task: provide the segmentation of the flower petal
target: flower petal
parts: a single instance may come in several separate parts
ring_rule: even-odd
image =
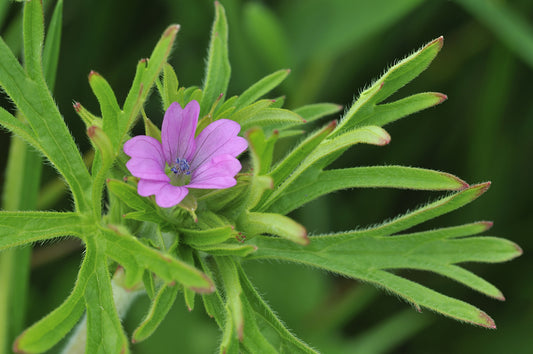
[[[161,207],[166,208],[174,206],[180,203],[185,197],[189,192],[187,188],[180,186],[174,186],[170,184],[165,184],[156,194],[156,203]]]
[[[156,161],[152,159],[140,158],[133,157],[126,164],[126,166],[133,176],[140,178],[152,180],[157,181],[161,181],[169,183],[170,179],[164,172],[163,167]]]
[[[247,142],[244,138],[236,136],[240,130],[240,125],[236,122],[225,119],[220,119],[208,125],[198,136],[196,140],[196,152],[190,160],[191,171],[204,163],[208,162],[215,156],[226,154],[236,157],[247,148]]]
[[[241,169],[242,167],[238,159],[230,155],[227,154],[223,155],[214,156],[209,162],[203,164],[193,171],[191,178],[191,183],[187,186],[188,188],[209,189],[219,189],[228,188],[236,185],[236,181],[234,177]]]
[[[170,183],[163,181],[158,181],[143,179],[142,179],[138,182],[137,191],[138,189],[138,194],[144,197],[157,194],[161,188]]]
[[[165,113],[161,133],[162,143],[164,156],[166,161],[169,165],[175,162],[176,158],[180,157],[188,160],[195,151],[195,142],[194,138],[200,110],[200,107],[197,101],[194,100],[188,103],[186,107],[182,109],[179,103],[175,102],[171,104]]]
[[[136,136],[128,140],[124,145],[123,149],[124,153],[128,155],[133,158],[151,159],[155,161],[160,165],[163,170],[165,163],[161,143],[157,139],[148,136],[140,135],[141,136]]]

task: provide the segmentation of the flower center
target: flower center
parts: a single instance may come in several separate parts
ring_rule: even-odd
[[[176,161],[171,169],[172,172],[177,175],[183,175],[181,174],[189,175],[191,174],[190,169],[190,167],[188,163],[185,159],[177,158]]]
[[[190,166],[186,159],[177,158],[175,163],[170,166],[170,171],[172,172],[170,175],[171,180],[171,184],[176,186],[180,186],[188,184],[190,180],[191,171],[190,170]]]

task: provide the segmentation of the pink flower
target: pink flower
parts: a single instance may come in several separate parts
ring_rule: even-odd
[[[161,142],[152,137],[142,135],[134,137],[124,144],[124,152],[132,158],[125,164],[133,176],[140,178],[138,185],[138,193],[142,196],[155,195],[156,203],[161,207],[171,207],[180,203],[189,192],[188,188],[207,189],[220,189],[232,187],[236,184],[235,176],[241,169],[241,165],[236,157],[248,147],[245,139],[236,135],[240,130],[240,125],[233,121],[225,119],[218,120],[210,124],[195,138],[200,109],[199,103],[193,100],[183,108],[176,102],[172,103],[165,113],[161,133]]]

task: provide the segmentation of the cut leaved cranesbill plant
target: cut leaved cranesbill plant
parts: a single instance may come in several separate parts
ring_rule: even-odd
[[[286,78],[290,71],[282,69],[263,78],[238,96],[226,97],[231,71],[228,55],[228,29],[224,8],[217,2],[203,86],[182,87],[168,59],[180,27],[174,24],[165,31],[148,59],[139,60],[131,88],[121,105],[107,81],[95,71],[89,74],[89,84],[100,105],[99,116],[88,112],[80,103],[74,104],[96,153],[88,170],[51,94],[57,63],[61,23],[61,0],[57,5],[45,39],[42,2],[33,0],[25,3],[23,20],[24,56],[22,65],[4,41],[0,39],[0,85],[14,106],[0,109],[0,125],[13,133],[15,147],[24,141],[52,164],[68,186],[73,203],[71,212],[32,211],[36,206],[14,206],[0,212],[0,247],[3,257],[17,247],[66,236],[81,238],[86,249],[73,290],[61,305],[19,335],[13,345],[15,352],[36,353],[46,352],[71,333],[64,353],[126,353],[133,342],[143,341],[156,331],[181,292],[189,310],[195,310],[198,300],[221,329],[220,353],[315,352],[312,346],[297,338],[282,322],[253,285],[246,272],[246,262],[272,260],[299,263],[372,284],[406,300],[419,310],[426,308],[452,318],[492,329],[496,324],[485,312],[463,301],[445,295],[401,276],[397,269],[414,269],[435,272],[501,301],[504,295],[487,281],[460,266],[464,262],[504,262],[522,254],[519,246],[502,238],[476,235],[485,233],[493,223],[485,221],[415,232],[408,229],[470,203],[487,191],[491,183],[469,184],[450,174],[432,170],[400,166],[360,166],[342,169],[327,168],[346,151],[357,144],[387,145],[392,139],[382,126],[446,100],[445,94],[426,92],[384,103],[390,96],[424,71],[442,48],[443,38],[435,39],[396,64],[360,94],[340,117],[309,133],[303,133],[302,125],[340,112],[340,105],[325,103],[313,104],[290,110],[282,107],[283,102],[264,98]],[[376,226],[323,235],[308,235],[305,227],[286,214],[325,194],[344,189],[376,187],[444,191],[443,197]],[[146,316],[133,333],[126,334],[120,321],[136,296],[148,296],[151,302]],[[159,94],[163,124],[159,129],[142,110],[148,99],[158,100],[153,91]],[[305,134],[279,159],[273,150],[278,141]],[[132,137],[131,129],[141,119],[146,134]],[[8,178],[16,178],[16,167],[8,168]],[[22,160],[20,168],[36,169]]]

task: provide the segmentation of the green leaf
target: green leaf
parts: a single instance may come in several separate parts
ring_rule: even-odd
[[[143,274],[143,283],[146,293],[151,300],[153,300],[155,296],[155,283],[153,274],[149,270],[145,270]]]
[[[305,245],[309,243],[306,229],[302,225],[287,217],[279,214],[267,213],[247,212],[249,213],[243,213],[239,221],[239,229],[243,230],[245,234],[253,236],[266,233],[284,238],[298,244]]]
[[[143,121],[144,125],[145,135],[152,137],[158,140],[159,141],[161,141],[161,132],[159,128],[149,119],[143,109],[141,112],[142,113]]]
[[[266,338],[261,328],[258,327],[256,314],[253,310],[246,297],[241,297],[242,302],[244,323],[245,323],[242,344],[248,353],[269,353],[276,354],[284,351],[282,350],[278,351]]]
[[[85,300],[87,311],[87,337],[86,352],[95,353],[129,353],[128,344],[128,340],[124,332],[114,303],[112,287],[105,254],[103,249],[93,241],[87,242],[87,253],[96,252],[94,264],[89,265],[90,271],[88,275],[87,284],[85,291]]]
[[[364,118],[364,124],[382,126],[388,124],[401,118],[436,105],[441,103],[447,99],[446,95],[440,93],[428,92],[413,95],[390,103],[378,105],[374,108],[373,112]]]
[[[101,111],[103,123],[103,129],[112,141],[114,149],[115,151],[120,143],[121,136],[119,132],[119,119],[122,113],[119,106],[115,95],[111,87],[105,79],[99,74],[96,72],[92,71],[89,75],[89,84],[99,103]]]
[[[137,193],[137,189],[131,185],[118,180],[110,179],[107,182],[108,189],[123,202],[130,207],[138,212],[137,214],[131,213],[125,215],[125,217],[133,218],[134,215],[140,215],[144,218],[142,220],[152,221],[156,223],[161,223],[162,219],[157,212],[157,210],[147,197],[142,197]]]
[[[158,78],[160,73],[167,61],[175,40],[177,34],[179,30],[179,25],[171,25],[165,31],[156,45],[151,55],[149,60],[143,59],[138,63],[135,77],[123,107],[123,113],[124,117],[119,120],[119,130],[121,134],[120,142],[124,139],[130,128],[132,127],[142,108],[144,103],[147,99],[151,89]]]
[[[213,120],[217,120],[223,118],[227,118],[231,116],[236,109],[235,105],[236,99],[237,101],[237,96],[233,96],[227,100],[221,105],[217,106],[215,112]]]
[[[304,248],[285,240],[260,236],[251,241],[259,248],[249,259],[273,259],[290,261],[310,265],[364,281],[371,282],[401,296],[416,306],[423,306],[448,316],[464,321],[492,328],[495,324],[485,313],[474,307],[458,300],[447,297],[416,283],[385,271],[391,269],[415,269],[431,271],[455,280],[480,292],[499,299],[503,299],[501,292],[488,282],[455,264],[466,262],[503,262],[519,256],[522,250],[515,244],[503,239],[491,237],[465,237],[485,230],[492,224],[482,222],[444,229],[395,236],[391,235],[458,208],[474,200],[488,188],[489,183],[471,187],[378,226],[363,230],[358,230],[330,235],[323,235],[310,238],[310,243]]]
[[[424,222],[457,209],[473,201],[486,192],[490,186],[490,182],[480,184],[471,186],[464,190],[428,204],[411,212],[405,214],[377,226],[366,229],[350,231],[345,233],[356,236],[384,236],[397,233]]]
[[[272,327],[283,343],[283,347],[287,352],[292,353],[300,352],[305,353],[316,353],[316,351],[311,348],[305,343],[298,338],[294,336],[263,299],[247,277],[242,267],[238,264],[239,275],[243,293],[250,307],[255,318],[260,317]],[[246,323],[245,334],[245,339],[247,335],[246,331],[248,327]]]
[[[34,212],[26,211],[22,212],[12,211],[0,211],[0,250],[2,249],[63,236],[72,236],[83,237],[83,228],[85,221],[81,218],[79,214],[72,212]]]
[[[177,76],[173,68],[170,64],[166,63],[163,69],[163,92],[161,92],[162,99],[163,103],[163,110],[166,111],[170,104],[178,101],[177,92],[178,94],[179,82]]]
[[[494,321],[486,313],[475,307],[462,301],[443,295],[435,291],[414,282],[383,271],[375,271],[369,273],[367,277],[361,280],[370,282],[385,288],[387,291],[400,296],[411,303],[416,307],[422,306],[441,314],[458,320],[488,328],[495,329],[496,327]]]
[[[283,69],[275,72],[261,79],[243,92],[236,100],[235,104],[234,104],[237,109],[240,109],[249,105],[253,103],[257,100],[265,95],[279,85],[287,77],[290,72],[291,71],[287,69]]]
[[[24,58],[24,63],[29,77],[33,80],[40,82],[44,81],[42,62],[42,50],[44,35],[44,19],[42,3],[41,1],[29,1],[24,4],[23,19]]]
[[[266,174],[270,169],[273,157],[273,151],[279,134],[273,134],[268,139],[261,128],[252,128],[246,132],[246,137],[249,143],[249,147],[252,154],[252,160],[254,176]]]
[[[212,281],[204,274],[195,268],[175,258],[160,252],[143,244],[135,237],[122,228],[115,227],[110,225],[114,230],[104,229],[102,233],[106,240],[108,245],[106,249],[106,253],[120,264],[126,269],[126,279],[130,278],[139,281],[141,280],[144,269],[149,269],[167,282],[178,281],[186,287],[200,293],[213,292],[214,288]],[[131,279],[128,283],[135,283]]]
[[[174,284],[164,284],[158,291],[150,306],[150,309],[141,323],[133,333],[132,338],[132,342],[135,343],[140,342],[146,339],[154,333],[164,319],[174,303],[179,289],[179,287]]]
[[[204,305],[206,312],[210,317],[214,318],[218,326],[222,329],[224,325],[225,312],[223,302],[220,291],[216,291],[210,294],[203,294],[201,295]],[[215,278],[214,277],[206,261],[207,260],[197,253],[194,254],[196,263],[199,264],[203,272],[211,278]]]
[[[278,185],[290,175],[302,162],[336,127],[336,122],[334,121],[329,124],[308,137],[299,144],[283,158],[280,161],[268,175],[273,178],[274,185]]]
[[[44,82],[36,82],[27,77],[18,61],[0,37],[0,85],[11,98],[28,122],[35,135],[35,139],[39,142],[38,146],[45,155],[63,176],[69,185],[77,208],[81,210],[89,210],[89,205],[85,194],[90,188],[90,177],[75,143]]]
[[[301,116],[304,120],[308,122],[312,122],[326,116],[334,114],[340,111],[343,107],[342,105],[338,105],[330,103],[319,103],[315,104],[312,104],[300,107],[294,110],[295,113]]]
[[[73,290],[66,300],[58,307],[49,314],[27,329],[18,337],[14,345],[17,352],[32,353],[41,353],[51,348],[67,335],[81,317],[85,309],[83,298],[89,279],[90,274],[94,266],[96,254],[92,252],[86,252]]]
[[[231,74],[231,69],[228,54],[228,27],[224,8],[219,2],[215,2],[215,17],[211,32],[211,36],[208,54],[203,90],[203,96],[201,102],[201,117],[211,110],[211,108],[217,99],[221,94],[225,95],[229,82]]]
[[[266,108],[259,111],[244,121],[240,122],[242,131],[245,131],[252,127],[258,126],[262,128],[266,131],[271,131],[275,129],[283,129],[304,123],[303,119],[295,113],[289,110],[278,108]]]
[[[277,200],[270,210],[280,213],[285,214],[321,196],[338,190],[352,188],[395,188],[421,190],[460,190],[468,187],[468,184],[457,177],[447,173],[431,170],[399,166],[372,166],[323,171],[316,175],[297,184]]]
[[[18,119],[1,107],[0,108],[0,124],[7,129],[24,140],[30,145],[34,147],[38,150],[42,150],[42,148],[37,140],[35,135],[29,126]]]
[[[428,67],[431,62],[436,56],[442,47],[444,38],[440,37],[426,45],[418,51],[400,61],[389,69],[382,77],[372,84],[369,88],[362,92],[360,96],[343,117],[337,129],[337,135],[353,128],[357,126],[361,126],[363,121],[372,114],[377,104],[383,101],[406,84],[415,78]],[[405,112],[412,112],[414,108],[408,108],[402,107]],[[421,104],[420,102],[408,101],[412,104],[414,103]]]
[[[197,250],[217,256],[228,256],[245,257],[252,253],[256,251],[256,247],[254,245],[250,245],[233,243],[219,243],[221,244],[196,246]]]
[[[93,179],[92,198],[93,212],[96,218],[100,218],[102,211],[102,196],[105,179],[109,169],[113,164],[115,156],[113,152],[114,148],[111,140],[105,132],[99,126],[92,126],[88,128],[87,133],[91,141],[96,147],[99,154],[101,164],[96,172],[93,164],[93,172],[94,176]]]
[[[195,266],[193,254],[193,249],[189,247],[183,246],[178,249],[179,257],[185,262],[193,267]],[[195,292],[189,289],[184,288],[184,297],[186,305],[189,311],[193,311],[195,302]]]
[[[50,21],[45,40],[43,51],[43,70],[46,82],[50,90],[53,91],[55,84],[61,38],[62,20],[63,0],[58,0],[55,6],[54,12]]]
[[[235,111],[234,113],[227,117],[241,124],[243,122],[253,117],[263,110],[269,107],[273,104],[272,100],[268,99],[263,99],[255,102],[251,104],[241,108]],[[241,128],[242,132],[244,130]]]
[[[231,324],[235,334],[241,342],[243,339],[244,323],[242,303],[241,297],[242,291],[237,268],[233,260],[229,257],[217,257],[215,258],[222,280],[223,280],[226,303],[225,305],[231,320]]]
[[[488,295],[501,299],[502,295],[493,285],[452,263],[476,261],[483,262],[504,261],[519,255],[515,245],[508,241],[489,237],[481,237],[454,239],[428,239],[423,243],[411,236],[382,237],[378,236],[360,236],[354,233],[345,235],[318,236],[311,238],[311,242],[305,249],[283,240],[263,237],[258,237],[253,241],[258,247],[258,251],[249,257],[253,259],[279,259],[311,265],[364,281],[369,281],[401,296],[416,306],[424,306],[448,316],[483,326],[492,326],[488,316],[472,306],[457,300],[449,298],[425,287],[385,271],[389,269],[416,269],[432,271],[451,278]]]
[[[275,201],[288,191],[288,189],[304,172],[311,171],[319,171],[343,152],[351,146],[360,143],[364,143],[378,145],[385,145],[390,141],[390,137],[386,131],[381,128],[373,126],[368,126],[362,128],[356,129],[335,137],[324,140],[319,144],[317,148],[308,155],[294,171],[269,197],[258,209],[261,211],[271,210],[268,208],[273,205]]]
[[[194,248],[209,245],[213,245],[218,244],[235,237],[236,233],[233,226],[228,225],[220,227],[208,229],[198,230],[182,228],[177,228],[183,238],[182,237],[182,241],[187,244]]]

